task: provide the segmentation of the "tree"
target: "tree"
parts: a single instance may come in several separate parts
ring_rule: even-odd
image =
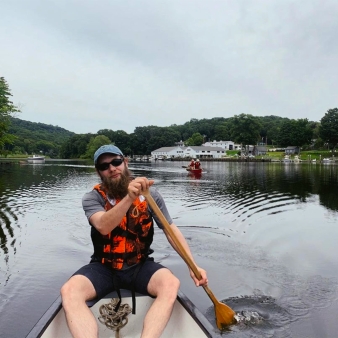
[[[104,145],[108,144],[112,144],[112,143],[108,137],[103,135],[98,135],[100,136],[92,137],[90,140],[87,146],[87,149],[85,154],[84,157],[87,158],[93,159],[95,151],[101,146]]]
[[[222,140],[227,141],[225,140],[230,140],[231,131],[229,127],[229,123],[228,122],[224,122],[219,125],[215,126],[215,133],[213,139],[216,140]]]
[[[9,99],[12,95],[8,85],[4,77],[0,77],[0,152],[3,148],[6,143],[11,144],[14,142],[15,138],[13,135],[8,133],[8,130],[10,126],[10,120],[11,116],[16,115],[14,114],[21,111],[13,104],[13,102]]]
[[[260,132],[262,126],[259,118],[249,114],[239,114],[241,115],[236,115],[232,118],[230,123],[231,137],[235,142],[245,145],[254,145],[261,139]]]
[[[199,133],[195,133],[184,143],[188,146],[201,146],[203,142],[204,136]]]
[[[338,142],[338,108],[332,108],[334,109],[329,109],[322,119],[320,120],[321,124],[319,128],[319,134],[322,140],[326,143],[328,143],[329,147],[333,151],[336,146]]]
[[[299,119],[295,121],[293,135],[293,145],[299,146],[299,147],[310,144],[313,136],[313,131],[309,122],[308,119]]]
[[[264,138],[262,139],[268,144],[276,145],[277,141],[277,137],[279,133],[280,128],[281,124],[288,118],[282,118],[277,116],[271,115],[269,116],[261,117],[259,118],[262,125],[262,128],[260,132],[260,136]]]
[[[132,153],[131,144],[131,138],[129,134],[122,130],[113,131],[113,130],[108,129],[98,130],[97,134],[107,136],[111,141],[113,143],[120,148],[124,155],[129,155]]]
[[[310,144],[312,138],[313,132],[310,124],[307,119],[302,119],[294,120],[286,119],[281,125],[278,135],[277,140],[279,145],[283,147],[292,146],[298,146],[300,147],[306,144]]]
[[[144,155],[149,154],[154,150],[162,147],[173,146],[176,142],[180,141],[181,134],[177,131],[175,127],[166,127],[149,126],[145,127],[136,127],[133,136],[133,141],[130,146],[134,154],[140,155]]]
[[[90,141],[94,136],[95,135],[89,133],[87,134],[76,134],[71,137],[62,144],[60,148],[60,157],[63,158],[69,158],[67,159],[76,158],[80,158],[85,154],[87,150],[87,146]],[[107,143],[111,143],[109,140]]]

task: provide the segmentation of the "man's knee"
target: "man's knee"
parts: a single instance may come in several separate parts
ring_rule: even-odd
[[[168,283],[167,287],[177,294],[180,287],[180,280],[174,275],[172,275],[170,279],[167,280],[167,285]]]
[[[174,275],[170,273],[171,274],[165,277],[161,282],[161,284],[159,288],[159,295],[161,294],[165,294],[166,296],[171,298],[176,299],[178,291],[180,286],[180,282],[178,278]]]
[[[71,280],[68,280],[61,288],[60,293],[63,300],[67,298],[69,294],[70,296],[72,293],[71,291],[73,288]]]
[[[77,288],[76,283],[73,282],[72,279],[70,279],[63,285],[60,291],[61,296],[63,305],[65,307],[67,307],[68,304],[72,302],[72,298],[77,294]]]
[[[77,302],[84,302],[87,300],[95,297],[95,290],[92,284],[87,278],[83,276],[78,275],[70,278],[62,287],[60,291],[61,296],[62,300],[63,306],[66,307],[70,304],[74,304]]]

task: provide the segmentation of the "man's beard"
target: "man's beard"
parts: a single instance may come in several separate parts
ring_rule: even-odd
[[[131,173],[126,167],[118,179],[112,179],[108,177],[101,176],[103,186],[105,189],[107,193],[110,198],[121,199],[125,197],[128,193],[128,187],[131,180],[132,180]]]

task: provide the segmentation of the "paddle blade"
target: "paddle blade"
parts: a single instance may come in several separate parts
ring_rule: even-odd
[[[235,317],[236,313],[228,306],[227,305],[220,302],[216,302],[218,303],[214,303],[215,307],[215,311],[216,323],[218,329],[222,330],[224,329],[230,325],[235,324],[237,321]]]
[[[217,327],[221,330],[225,329],[228,326],[236,323],[237,321],[236,316],[235,318],[236,313],[230,307],[223,303],[219,302],[210,289],[207,285],[203,286],[203,287],[206,292],[214,304],[215,314]]]

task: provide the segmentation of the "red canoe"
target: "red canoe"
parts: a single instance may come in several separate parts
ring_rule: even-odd
[[[202,169],[195,169],[187,168],[185,169],[191,173],[196,174],[201,174],[202,173]]]

